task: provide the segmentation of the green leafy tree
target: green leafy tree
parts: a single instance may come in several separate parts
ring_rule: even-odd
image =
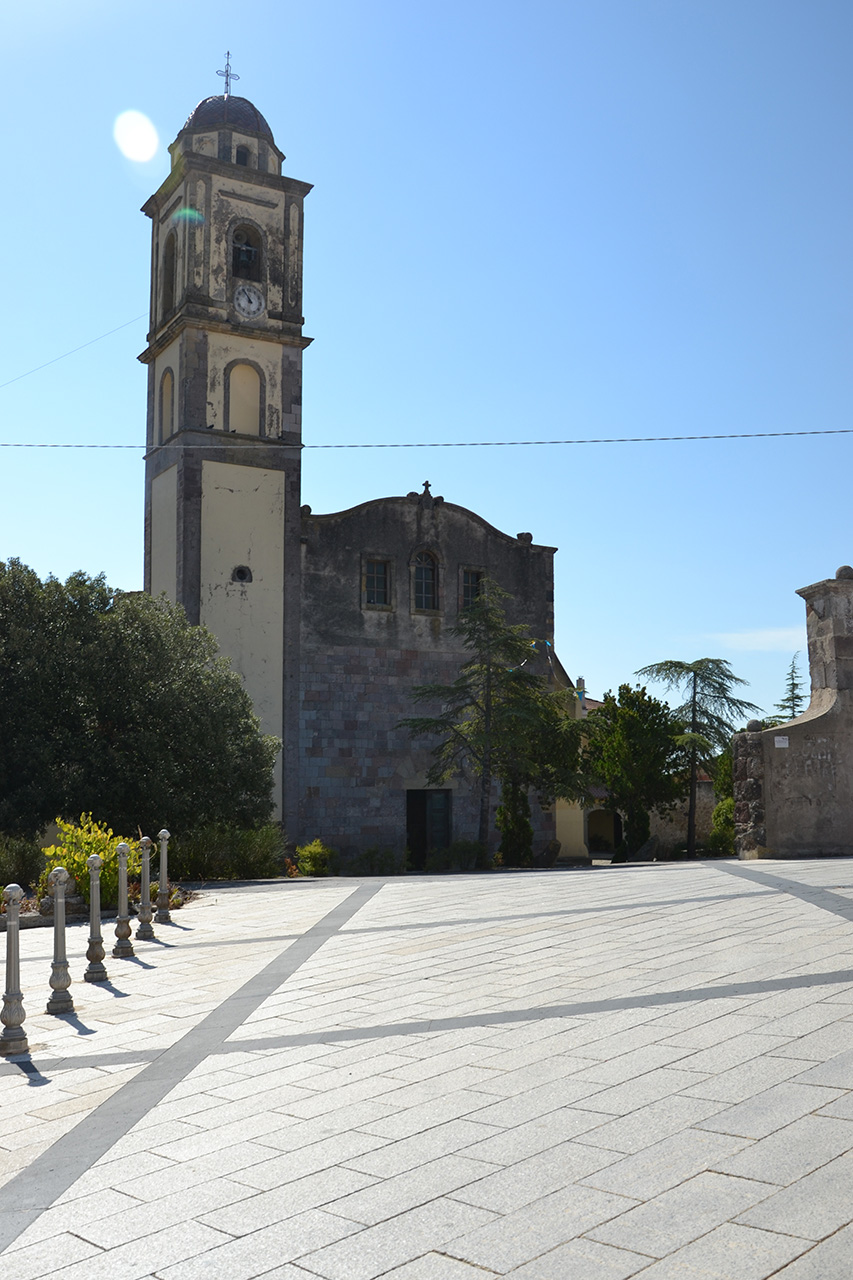
[[[782,718],[781,723],[791,720],[799,716],[807,701],[806,696],[803,691],[804,683],[800,677],[798,666],[799,651],[793,655],[786,677],[785,692],[782,700],[774,706]]]
[[[621,812],[626,818],[628,852],[633,853],[649,839],[650,811],[656,809],[666,813],[687,793],[688,754],[679,742],[681,724],[665,704],[650,696],[644,688],[622,684],[616,697],[610,692],[606,693],[602,705],[592,710],[584,722],[585,740],[580,759],[580,769],[586,780],[586,802],[605,805],[611,812]],[[608,796],[604,802],[591,791],[592,787],[605,787]]]
[[[703,658],[690,663],[674,660],[668,660],[641,668],[636,675],[663,684],[667,690],[677,690],[682,702],[673,713],[685,728],[680,742],[688,750],[690,764],[687,845],[688,857],[694,857],[696,849],[696,802],[699,764],[712,768],[713,755],[729,746],[734,729],[733,720],[760,710],[754,704],[734,696],[733,688],[749,683],[734,675],[728,662],[722,659]]]
[[[714,792],[719,800],[733,797],[733,759],[731,744],[718,755],[713,763]]]
[[[533,833],[528,789],[523,780],[514,775],[503,779],[501,801],[497,809],[495,823],[501,834],[500,851],[505,866],[522,866],[528,863],[532,855]]]
[[[113,593],[102,578],[74,573],[64,584],[51,577],[43,583],[33,571],[14,560],[0,565],[0,696],[4,711],[4,732],[0,738],[0,831],[31,836],[57,816],[74,818],[86,812],[117,830],[157,829],[164,824],[177,831],[208,823],[229,822],[253,827],[271,814],[272,772],[278,741],[262,735],[241,679],[218,654],[215,638],[204,628],[190,626],[181,608],[142,593]]]
[[[487,582],[475,600],[461,612],[450,633],[459,638],[471,656],[461,664],[458,677],[450,684],[430,684],[415,687],[412,697],[418,704],[440,703],[439,713],[407,718],[400,723],[414,736],[437,737],[428,782],[436,786],[454,776],[475,776],[479,782],[479,843],[488,847],[492,785],[495,778],[502,783],[502,821],[515,857],[523,859],[525,807],[530,789],[546,800],[575,793],[578,731],[566,694],[550,691],[544,679],[530,668],[536,648],[525,627],[507,624],[504,603],[508,595],[493,582]],[[526,811],[529,830],[529,805]]]

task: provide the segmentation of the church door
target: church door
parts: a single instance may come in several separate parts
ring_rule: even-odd
[[[407,790],[407,844],[410,851],[412,864],[415,869],[423,869],[428,850],[447,848],[451,841],[451,821],[450,802],[451,792],[447,790]]]

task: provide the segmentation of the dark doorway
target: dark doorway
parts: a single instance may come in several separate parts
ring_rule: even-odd
[[[449,846],[451,837],[450,790],[407,790],[406,823],[407,844],[409,849],[413,868],[420,870],[424,868],[428,851],[432,849],[443,849]]]

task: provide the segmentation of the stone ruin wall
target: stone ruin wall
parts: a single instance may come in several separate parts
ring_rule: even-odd
[[[764,752],[759,722],[751,722],[747,732],[736,734],[733,739],[733,763],[735,838],[735,850],[740,859],[761,857],[766,847],[766,820],[763,790],[764,768]]]
[[[736,850],[740,859],[853,856],[853,567],[845,565],[834,576],[797,591],[805,603],[811,689],[810,704],[805,712],[789,722],[766,729],[756,720],[733,739]]]

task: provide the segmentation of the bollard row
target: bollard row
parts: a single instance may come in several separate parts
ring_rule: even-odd
[[[20,908],[24,890],[13,883],[3,890],[7,921],[6,940],[6,981],[0,1018],[3,1029],[0,1035],[0,1057],[28,1053],[28,1039],[24,1029],[25,1013],[20,982]],[[54,906],[54,949],[49,984],[51,991],[46,1008],[46,1013],[59,1015],[74,1012],[74,1004],[70,992],[71,980],[66,949],[65,891],[71,876],[64,867],[56,867],[47,878]],[[87,861],[90,879],[90,930],[86,955],[88,964],[82,978],[89,983],[106,983],[110,978],[104,965],[105,951],[101,930],[100,899],[100,875],[103,863],[99,856],[93,854]],[[111,954],[117,958],[133,958],[128,899],[128,845],[122,841],[117,847],[119,866],[118,911],[115,929],[116,941]],[[141,840],[141,898],[136,939],[156,940],[151,923],[150,856],[152,840],[144,836]],[[158,833],[160,856],[156,922],[170,923],[168,884],[168,842],[170,834],[165,828]]]

